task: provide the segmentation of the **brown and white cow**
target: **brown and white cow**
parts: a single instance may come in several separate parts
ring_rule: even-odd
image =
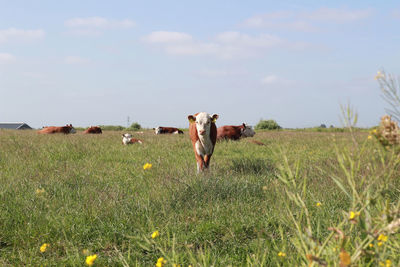
[[[68,124],[70,125],[62,126],[52,126],[46,127],[38,131],[39,134],[53,134],[57,133],[72,134],[76,133],[76,131],[72,124]]]
[[[100,127],[96,126],[92,126],[90,127],[83,132],[85,134],[102,134],[102,131]]]
[[[242,125],[238,126],[234,126],[230,125],[222,126],[217,129],[217,140],[238,140],[243,137],[252,137],[256,134],[252,127],[247,125],[244,122]]]
[[[142,140],[137,139],[132,137],[132,135],[128,133],[126,133],[122,135],[123,139],[122,138],[122,143],[125,145],[133,144],[137,143],[141,144],[143,143]]]
[[[183,131],[178,129],[179,128],[172,127],[168,127],[158,126],[157,128],[153,128],[154,131],[155,129],[155,134],[183,134]]]
[[[188,119],[190,123],[189,128],[189,133],[190,137],[193,147],[197,164],[197,171],[200,172],[209,167],[211,157],[213,153],[216,141],[217,135],[217,130],[215,122],[218,118],[218,114],[211,115],[205,112],[201,112],[194,115],[189,115]]]

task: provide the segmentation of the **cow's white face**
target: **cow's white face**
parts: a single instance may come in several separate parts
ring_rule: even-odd
[[[131,139],[132,137],[132,135],[128,133],[122,135],[124,139]]]
[[[255,134],[255,132],[252,127],[245,124],[243,124],[245,127],[242,132],[242,137],[253,137]]]
[[[156,127],[158,128],[155,128],[155,134],[160,134],[161,132],[161,131],[160,127]]]
[[[198,114],[197,115],[195,118],[196,127],[197,131],[199,137],[205,136],[209,136],[210,135],[211,123],[216,121],[215,120],[219,117],[215,113],[212,117],[211,115],[205,112],[202,112]]]

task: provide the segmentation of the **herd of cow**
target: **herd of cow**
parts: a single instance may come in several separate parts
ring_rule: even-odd
[[[243,137],[252,137],[256,134],[252,127],[247,125],[244,123],[238,126],[224,126],[217,128],[215,123],[219,116],[217,114],[211,115],[205,112],[201,112],[188,116],[189,124],[189,134],[197,163],[197,171],[200,172],[209,167],[211,157],[217,140],[237,140]],[[62,133],[66,134],[77,133],[73,126],[70,124],[68,125],[59,127],[55,126],[47,126],[37,132],[41,134],[47,134]],[[164,127],[160,126],[153,129],[156,134],[183,134],[183,131],[173,127]],[[133,138],[131,134],[126,133],[122,135],[122,143],[125,145],[138,143],[142,145],[143,141],[139,139]],[[101,134],[102,132],[101,128],[97,126],[92,126],[84,131],[84,134]],[[257,141],[253,141],[257,144],[263,144]]]

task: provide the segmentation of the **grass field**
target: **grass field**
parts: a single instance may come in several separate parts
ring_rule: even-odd
[[[166,260],[165,266],[307,266],[351,266],[399,266],[400,244],[399,226],[400,210],[399,156],[393,149],[381,147],[376,140],[367,138],[368,133],[358,131],[352,139],[349,133],[283,131],[271,132],[258,132],[253,139],[264,142],[266,146],[258,146],[246,140],[217,143],[209,172],[196,175],[196,165],[188,134],[155,136],[152,130],[133,137],[144,139],[144,145],[122,146],[122,132],[107,131],[102,135],[39,135],[34,131],[2,131],[0,133],[0,266],[83,266],[88,255],[97,254],[94,266],[154,266],[161,256]],[[49,246],[43,253],[39,247],[48,242]],[[143,170],[145,163],[152,163],[152,168]],[[154,239],[150,236],[157,230],[160,235]]]

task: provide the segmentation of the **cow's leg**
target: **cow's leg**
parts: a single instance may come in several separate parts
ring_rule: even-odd
[[[210,160],[212,155],[205,155],[204,158],[204,162],[205,168],[208,168],[209,166]]]
[[[204,160],[202,156],[197,154],[196,152],[195,155],[197,163],[197,171],[198,173],[204,170]]]
[[[201,172],[200,171],[200,164],[201,163],[197,162],[197,173]]]

